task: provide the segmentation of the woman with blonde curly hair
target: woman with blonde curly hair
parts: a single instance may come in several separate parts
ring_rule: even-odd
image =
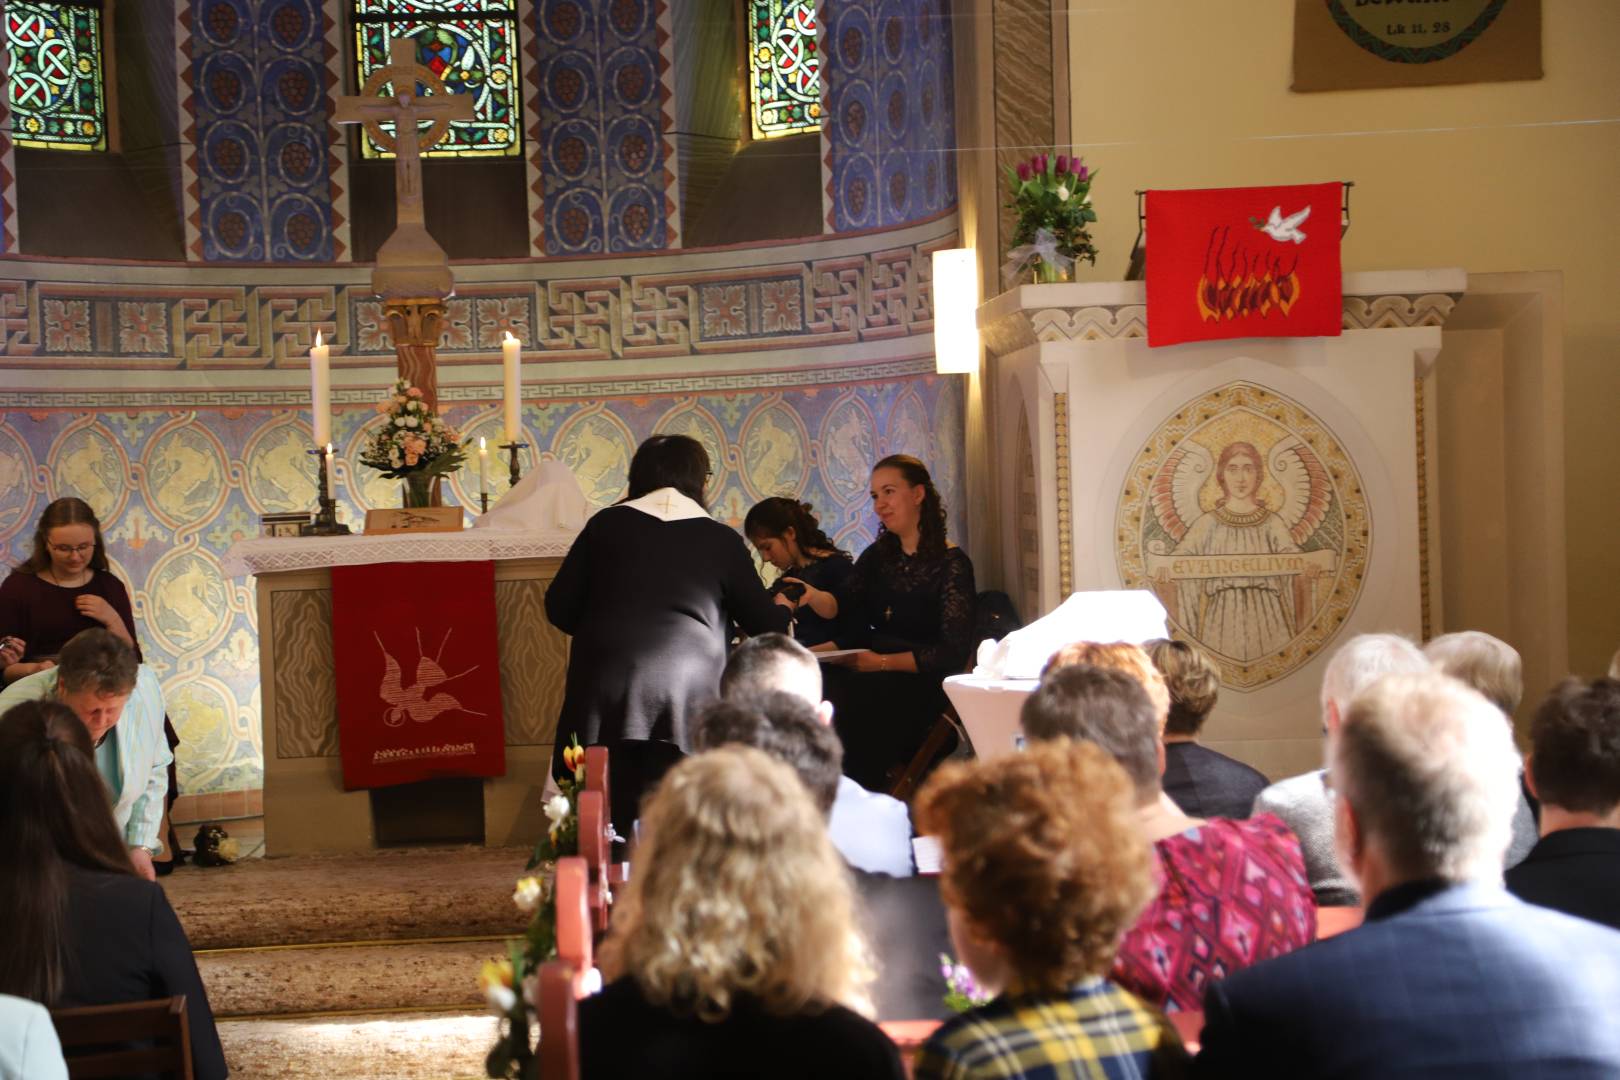
[[[917,800],[918,826],[940,840],[945,857],[941,885],[956,953],[995,998],[945,1024],[922,1046],[914,1073],[916,1077],[1104,1076],[1122,1078],[1181,1076],[1188,1056],[1165,1016],[1106,978],[1122,936],[1155,893],[1151,852],[1136,826],[1134,789],[1123,769],[1098,745],[1065,741],[1033,745],[1024,753],[994,760],[945,764],[927,784]]]
[[[903,1075],[895,1046],[868,1018],[871,967],[855,922],[853,893],[848,871],[827,836],[824,817],[793,770],[750,747],[728,746],[687,759],[667,774],[644,810],[635,874],[617,906],[601,964],[611,985],[579,1006],[580,1053],[584,1078],[621,1077],[870,1077],[896,1080]]]

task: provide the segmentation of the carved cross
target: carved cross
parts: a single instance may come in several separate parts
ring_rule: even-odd
[[[358,96],[339,97],[334,114],[335,122],[362,124],[377,144],[396,155],[396,223],[424,223],[420,160],[420,154],[446,137],[451,120],[472,120],[475,112],[471,95],[451,93],[432,70],[416,62],[416,43],[410,38],[397,38],[391,44],[389,64],[372,72]],[[432,125],[426,133],[418,133],[418,123],[431,120]],[[385,84],[393,85],[393,97],[380,97]],[[394,134],[390,135],[380,125],[388,120],[394,123]],[[418,83],[431,92],[426,97],[415,93]]]

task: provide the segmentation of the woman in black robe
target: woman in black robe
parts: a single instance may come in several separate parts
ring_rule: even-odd
[[[773,602],[761,582],[740,534],[709,517],[701,502],[710,467],[703,445],[683,435],[649,437],[631,461],[626,499],[593,515],[572,545],[546,595],[546,613],[552,624],[572,637],[564,700],[557,728],[552,770],[565,777],[560,754],[572,734],[584,745],[612,744],[621,740],[655,740],[688,750],[688,718],[717,694],[733,620],[749,634],[786,630],[790,617],[790,601]]]
[[[793,637],[808,648],[822,651],[836,648],[836,639],[849,622],[848,612],[840,600],[854,571],[852,559],[823,532],[809,504],[786,497],[770,497],[754,505],[745,517],[743,531],[763,559],[782,572],[770,589],[772,596],[783,595],[794,605]]]
[[[975,584],[972,564],[966,553],[947,540],[944,506],[924,464],[910,455],[892,455],[879,461],[872,472],[871,495],[880,526],[879,537],[858,559],[844,599],[853,609],[857,637],[839,644],[864,647],[860,652],[829,662],[823,693],[834,705],[834,723],[845,747],[844,772],[865,788],[886,791],[892,774],[912,758],[947,705],[941,681],[966,669],[972,648]]]

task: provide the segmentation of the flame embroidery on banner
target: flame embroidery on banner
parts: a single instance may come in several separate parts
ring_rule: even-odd
[[[1297,272],[1299,260],[1297,253],[1290,262],[1267,251],[1252,252],[1240,242],[1231,242],[1231,226],[1218,226],[1211,230],[1203,273],[1196,286],[1196,302],[1201,320],[1217,322],[1238,319],[1255,313],[1267,318],[1275,308],[1284,319],[1299,299],[1301,288]]]
[[[435,657],[427,659],[421,645],[420,628],[416,632],[418,659],[415,684],[408,688],[404,686],[401,667],[383,644],[378,634],[374,634],[385,661],[385,670],[379,689],[379,696],[389,707],[384,714],[384,722],[391,727],[401,726],[407,718],[419,723],[425,723],[446,712],[460,710],[479,717],[486,714],[464,708],[456,697],[446,692],[428,694],[432,689],[478,670],[476,665],[453,676],[447,675],[439,662],[451,633],[448,629]]]

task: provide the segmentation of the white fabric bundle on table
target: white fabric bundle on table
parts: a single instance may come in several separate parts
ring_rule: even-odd
[[[593,511],[572,471],[559,460],[551,459],[543,461],[498,501],[487,514],[479,515],[474,522],[474,527],[501,531],[556,532],[578,532]]]

